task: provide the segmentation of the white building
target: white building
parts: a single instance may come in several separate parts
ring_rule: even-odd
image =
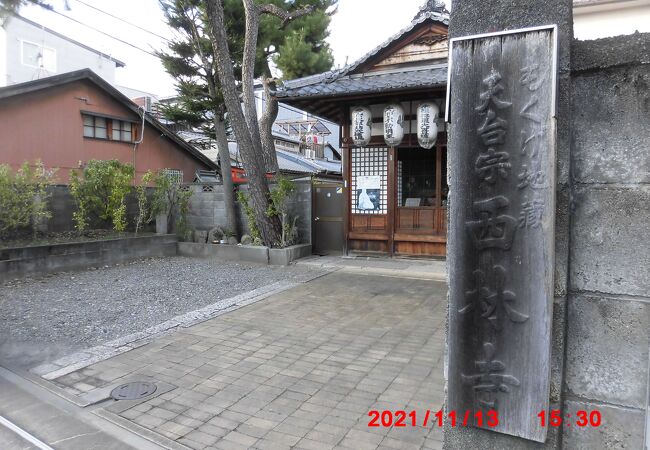
[[[620,35],[625,35],[637,32],[650,32],[650,0],[574,0],[573,4],[574,24],[574,37],[581,40],[588,40]]]
[[[0,87],[33,80],[62,73],[88,68],[110,83],[114,85],[116,68],[124,67],[124,63],[108,55],[67,37],[39,24],[20,16],[9,16],[0,27]]]

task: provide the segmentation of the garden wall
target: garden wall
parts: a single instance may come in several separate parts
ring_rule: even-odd
[[[97,241],[67,243],[4,249],[0,250],[0,281],[31,275],[87,268],[129,261],[141,258],[173,256],[177,255],[177,237],[173,235],[159,235]]]
[[[40,231],[57,232],[64,232],[74,230],[73,214],[76,210],[76,206],[73,198],[67,185],[54,185],[47,188],[50,195],[48,202],[48,207],[52,214],[52,217],[46,221]],[[138,212],[137,204],[137,200],[134,193],[126,197],[127,211],[127,216],[130,227],[131,227]],[[155,229],[155,224],[150,224],[145,226],[145,230],[152,231]]]
[[[190,199],[190,207],[188,217],[189,227],[194,230],[207,231],[218,225],[222,227],[227,227],[225,212],[223,185],[214,183],[194,183],[188,185],[193,193]],[[311,243],[311,179],[295,180],[296,189],[289,201],[289,214],[298,218],[296,224],[299,235],[299,243]],[[247,220],[238,206],[238,220],[241,234],[248,233]],[[238,189],[244,191],[248,190],[248,185],[240,185]]]

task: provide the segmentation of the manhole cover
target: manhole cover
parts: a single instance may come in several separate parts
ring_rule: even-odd
[[[143,398],[153,394],[156,391],[157,387],[154,383],[148,382],[131,382],[119,386],[113,389],[110,394],[113,399],[118,400],[131,400]]]

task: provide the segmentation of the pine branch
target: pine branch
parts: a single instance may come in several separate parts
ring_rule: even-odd
[[[295,19],[308,14],[312,13],[314,9],[312,5],[308,5],[300,8],[296,10],[290,12],[283,9],[273,4],[258,5],[258,10],[260,14],[269,14],[279,18],[282,20],[282,27],[286,26],[286,24]]]

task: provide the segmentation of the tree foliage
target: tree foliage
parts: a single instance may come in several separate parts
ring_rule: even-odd
[[[26,162],[14,173],[8,165],[0,165],[0,216],[0,238],[6,238],[11,237],[23,229],[34,228],[35,224],[52,216],[47,206],[48,193],[47,188],[50,184],[54,172],[46,170],[38,160],[32,167]]]
[[[325,39],[329,36],[328,28],[331,20],[331,16],[336,10],[338,0],[273,0],[265,3],[273,3],[287,10],[308,7],[312,7],[312,12],[284,24],[279,18],[271,15],[265,15],[262,19],[260,25],[259,52],[261,53],[260,64],[266,64],[258,70],[259,75],[270,76],[269,58],[282,73],[282,79],[290,79],[302,77],[326,71],[332,68],[333,60],[332,51]]]
[[[32,4],[41,6],[48,9],[53,9],[52,5],[47,1],[39,0],[0,0],[0,23],[7,17],[11,15],[16,14],[22,6]]]

